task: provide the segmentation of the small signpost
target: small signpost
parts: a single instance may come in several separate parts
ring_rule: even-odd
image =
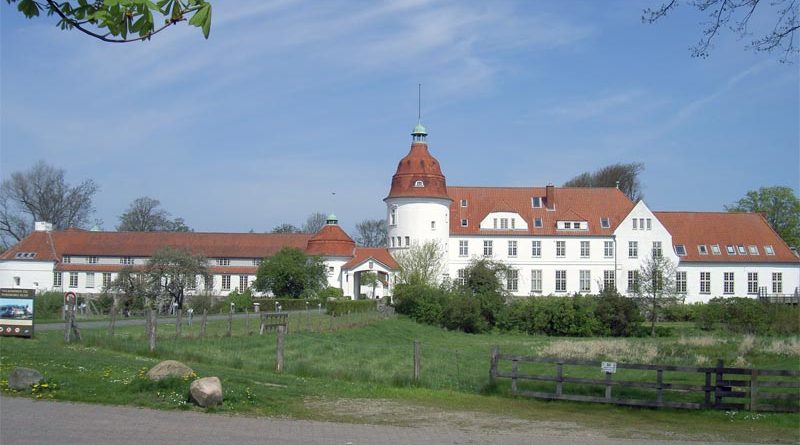
[[[616,373],[616,369],[617,363],[615,362],[601,362],[601,371],[605,373]]]
[[[4,288],[0,290],[0,335],[17,337],[32,338],[34,330],[34,303],[35,289]]]

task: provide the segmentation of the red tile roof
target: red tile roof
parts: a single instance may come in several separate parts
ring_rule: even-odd
[[[429,153],[427,143],[423,142],[413,142],[408,154],[399,161],[396,172],[392,178],[392,182],[390,192],[387,198],[406,197],[428,197],[448,199],[446,180],[441,170],[439,162]],[[417,180],[423,181],[423,187],[414,187]]]
[[[339,256],[350,257],[354,255],[355,243],[339,225],[335,224],[326,224],[308,242],[306,253],[309,255],[332,256]]]
[[[544,205],[545,187],[471,187],[449,186],[448,192],[452,202],[450,208],[450,235],[473,235],[490,233],[495,234],[584,236],[589,235],[611,235],[620,223],[634,207],[634,203],[616,188],[555,188],[555,211],[547,210]],[[528,230],[507,230],[479,229],[480,222],[489,214],[499,208],[517,213],[527,222]],[[576,219],[588,221],[588,231],[556,231],[556,221],[575,221]],[[532,197],[541,197],[543,206],[539,208],[532,208]],[[602,228],[600,220],[605,217],[609,218],[609,228]],[[542,218],[542,228],[536,228],[533,221],[537,217]],[[461,219],[468,219],[468,227],[461,227]],[[460,207],[461,199],[467,199],[467,207]]]
[[[358,247],[353,258],[342,266],[342,269],[350,269],[354,268],[370,259],[376,260],[389,268],[393,270],[397,270],[398,266],[395,260],[386,248],[370,248]]]
[[[779,262],[800,263],[800,258],[794,255],[787,245],[760,214],[750,213],[716,212],[682,212],[662,211],[653,213],[672,235],[673,245],[684,245],[687,255],[679,257],[681,262]],[[715,244],[720,245],[721,255],[713,255],[710,248]],[[726,248],[730,244],[737,249],[737,255],[728,255]],[[709,255],[699,255],[698,245],[705,245]],[[764,245],[771,245],[776,255],[766,255]],[[749,248],[752,244],[758,248],[758,255],[750,255]],[[738,245],[744,245],[747,255],[739,255]]]
[[[292,247],[304,249],[312,235],[304,234],[211,233],[185,232],[97,232],[73,230],[48,232],[34,232],[2,254],[0,260],[13,260],[17,252],[37,252],[36,260],[60,260],[64,255],[83,256],[114,256],[149,257],[164,246],[189,250],[195,254],[203,255],[209,258],[261,258],[272,255],[284,247]]]

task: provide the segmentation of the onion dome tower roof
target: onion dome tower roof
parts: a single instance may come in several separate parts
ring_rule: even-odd
[[[323,227],[308,242],[306,249],[306,254],[311,255],[353,257],[355,249],[355,242],[339,225],[335,215],[331,214]]]
[[[412,133],[412,144],[409,153],[400,160],[396,172],[393,177],[390,192],[387,198],[406,197],[424,197],[450,199],[447,193],[446,180],[441,170],[438,160],[430,154],[426,140],[427,133],[425,127],[419,122]]]

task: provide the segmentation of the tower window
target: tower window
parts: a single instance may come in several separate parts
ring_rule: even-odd
[[[414,187],[419,188],[425,187],[424,186],[424,182],[422,180],[418,180],[414,182]]]
[[[436,230],[436,223],[435,221],[431,221],[431,230]]]

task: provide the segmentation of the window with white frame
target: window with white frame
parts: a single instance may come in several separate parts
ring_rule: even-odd
[[[468,227],[468,219],[461,219],[461,227]]]
[[[773,272],[772,275],[772,293],[776,294],[780,294],[783,292],[782,287],[782,273],[780,272]]]
[[[498,218],[493,218],[493,229],[498,229]]]
[[[535,208],[541,208],[542,206],[542,201],[541,197],[532,197],[531,201],[532,203],[532,207]]]
[[[431,226],[431,230],[434,231],[436,230],[436,221],[431,221],[430,226]]]
[[[88,288],[94,288],[95,286],[95,274],[92,272],[87,272],[86,275],[86,283],[85,287]]]
[[[62,273],[60,272],[54,272],[53,275],[53,286],[56,287],[61,287],[62,285]]]
[[[744,245],[738,245],[737,247],[737,251],[739,255],[745,255],[747,254],[746,249]]]
[[[677,244],[679,245],[675,245],[675,251],[676,255],[681,256],[686,256],[686,252],[685,245],[681,244]]]
[[[653,241],[652,246],[652,257],[654,258],[658,258],[662,256],[663,254],[662,246],[662,242],[660,241]]]
[[[715,245],[711,245],[711,253],[714,255],[721,255],[721,250],[719,245],[717,244],[713,244]]]
[[[410,247],[411,244],[410,240],[410,236],[405,236],[405,243],[406,247]]]
[[[424,187],[424,181],[420,180],[416,180],[414,184],[415,189],[416,188],[420,188]]]
[[[564,241],[556,241],[556,257],[562,258],[566,256],[566,250],[565,246],[566,242]]]
[[[461,199],[460,202],[460,207],[466,208],[467,206],[468,208],[468,200],[466,199]]]
[[[635,293],[638,291],[639,281],[639,270],[629,270],[627,273],[627,293]]]
[[[684,271],[676,271],[676,291],[679,293],[687,293],[687,273]]]
[[[759,255],[758,247],[755,245],[749,245],[749,254],[752,255]]]
[[[535,269],[531,271],[531,293],[542,293],[542,270]]]
[[[765,254],[771,256],[776,254],[772,245],[765,245],[764,248]]]
[[[723,294],[734,294],[734,272],[723,272]]]
[[[580,241],[580,254],[581,258],[589,258],[590,256],[590,242],[588,241]]]
[[[246,275],[240,275],[239,278],[239,291],[243,291],[249,288],[248,276]]]
[[[636,218],[632,218],[632,230],[638,230],[638,219]]]
[[[647,218],[646,221],[646,230],[651,230],[652,228],[652,220],[651,218]]]
[[[134,260],[131,256],[120,257],[120,264],[127,265],[132,265],[134,264]]]
[[[89,264],[97,264],[98,262],[98,257],[96,256],[87,256],[86,258],[86,262]]]
[[[613,241],[604,241],[604,257],[607,258],[612,258],[614,255],[614,245]]]
[[[700,272],[700,294],[710,294],[710,282],[711,284],[710,272]]]
[[[538,217],[537,216],[534,220],[534,227],[537,228],[542,228],[543,226],[542,218]]]
[[[591,292],[591,275],[590,270],[579,270],[579,287],[580,285],[579,292]]]
[[[747,272],[747,278],[748,282],[747,293],[751,295],[754,295],[758,294],[758,272]]]
[[[390,237],[391,241],[391,247],[396,247],[396,238],[394,237]]]
[[[532,243],[532,252],[531,250],[532,257],[541,257],[541,241],[539,240],[533,240]]]
[[[500,229],[508,229],[509,227],[509,223],[508,218],[500,218]]]
[[[726,247],[726,251],[728,255],[736,255],[736,251],[734,246],[732,245],[727,245]]]
[[[459,256],[461,257],[465,257],[469,255],[469,251],[468,240],[459,240]]]
[[[457,276],[456,283],[461,286],[465,286],[466,284],[466,275],[467,273],[466,269],[458,269],[457,272]]]
[[[483,245],[483,256],[485,257],[489,257],[493,256],[493,241],[489,240],[484,240]]]
[[[62,258],[62,263],[67,264],[71,263],[71,257],[67,255],[64,255]]]
[[[610,221],[608,217],[602,217],[601,220],[601,228],[608,229],[606,228],[610,228]]]
[[[259,266],[262,264],[263,260],[262,258],[256,258],[252,259],[252,265],[255,266]]]
[[[69,281],[69,287],[72,288],[77,288],[78,286],[78,273],[76,272],[70,272]]]
[[[645,228],[645,219],[643,218],[639,218],[639,226],[640,230],[644,230]]]
[[[566,270],[555,270],[555,292],[566,292],[567,287],[567,283]]]
[[[392,226],[396,226],[397,224],[397,206],[392,206],[390,210],[390,225]]]
[[[700,255],[708,255],[707,245],[698,245],[697,247]]]
[[[222,275],[222,290],[230,290],[231,288],[231,276],[229,275]]]
[[[515,240],[511,240],[509,241],[508,242],[508,256],[511,257],[516,257],[517,255],[517,243],[519,243]]]
[[[629,258],[637,258],[638,256],[638,241],[629,241],[629,253],[628,251]]]
[[[510,221],[510,227],[511,229],[515,229],[516,228],[515,225],[516,218],[511,218]]]
[[[518,289],[518,270],[511,269],[507,271],[506,282],[507,280],[506,286],[506,290],[512,292],[516,292]]]
[[[327,269],[327,276],[332,277],[334,276],[335,271],[335,267],[333,266],[329,266]]]
[[[615,289],[615,271],[613,270],[605,270],[604,273],[604,282],[603,280],[604,289]]]
[[[219,266],[229,266],[230,264],[230,259],[228,258],[217,258],[216,261],[216,265]]]

